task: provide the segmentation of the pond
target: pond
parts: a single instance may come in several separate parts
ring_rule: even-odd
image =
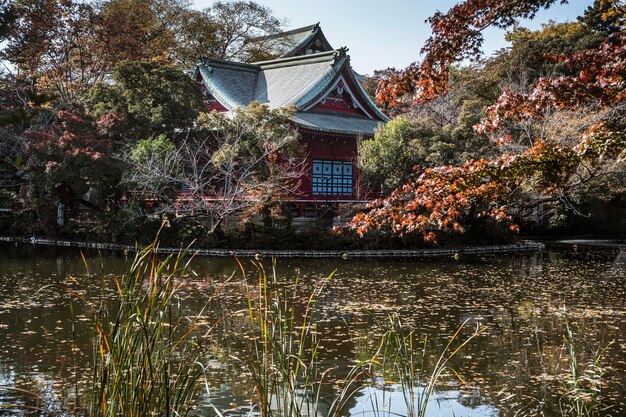
[[[377,343],[391,314],[397,314],[420,342],[427,338],[427,355],[438,355],[463,322],[469,321],[459,338],[468,338],[477,323],[486,329],[462,348],[434,392],[426,415],[467,416],[559,415],[559,402],[563,394],[564,377],[569,372],[569,356],[565,339],[570,328],[579,365],[584,368],[602,350],[600,362],[605,372],[602,378],[602,401],[611,407],[611,416],[626,414],[626,259],[622,250],[597,248],[591,251],[551,249],[535,254],[450,258],[434,260],[397,259],[379,260],[308,259],[277,259],[276,272],[284,284],[298,276],[306,291],[336,271],[322,292],[313,317],[323,366],[345,369],[367,356]],[[92,367],[91,318],[68,292],[79,284],[88,294],[98,294],[106,274],[123,273],[133,257],[117,252],[84,252],[85,261],[78,250],[1,243],[0,248],[0,405],[0,415],[62,415],[83,402],[80,385],[89,380]],[[249,275],[242,277],[235,259],[195,258],[178,290],[177,303],[189,314],[200,311],[217,286],[223,294],[225,308],[235,308],[241,300],[241,280],[255,281],[252,260],[241,260]],[[229,355],[216,353],[211,359],[210,396],[202,399],[226,415],[248,415],[254,408],[249,378],[227,364]],[[396,381],[387,381],[382,374],[377,382],[360,390],[345,411],[352,416],[407,415],[407,407]],[[210,407],[200,409],[198,415],[213,415]],[[332,383],[324,393],[332,396]],[[264,265],[271,269],[271,260],[263,260]]]

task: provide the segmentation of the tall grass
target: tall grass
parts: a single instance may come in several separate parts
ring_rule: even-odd
[[[370,385],[375,383],[377,369],[384,369],[392,373],[388,376],[399,383],[406,405],[407,417],[425,417],[429,401],[445,372],[451,369],[449,363],[467,343],[482,332],[485,328],[479,326],[469,337],[461,341],[461,333],[467,322],[462,325],[450,339],[430,371],[426,363],[427,339],[421,344],[415,345],[414,332],[405,328],[398,315],[390,316],[377,350],[351,367],[346,376],[337,380],[331,377],[333,369],[321,367],[319,355],[320,341],[316,336],[316,323],[314,315],[319,299],[333,274],[318,283],[312,291],[303,297],[297,276],[292,286],[279,284],[274,263],[269,274],[260,263],[254,263],[258,272],[256,284],[247,287],[247,308],[245,312],[253,334],[247,343],[241,343],[246,356],[242,360],[252,377],[258,410],[262,417],[346,416],[348,406]],[[329,399],[321,397],[322,388],[332,379],[335,392]],[[385,406],[373,398],[372,407],[374,414],[384,411]]]
[[[333,368],[324,365],[320,358],[320,341],[317,336],[317,324],[314,316],[320,297],[333,275],[317,283],[313,290],[304,290],[298,275],[290,285],[279,281],[274,262],[269,272],[258,262],[252,261],[257,271],[255,283],[249,286],[244,268],[240,263],[246,294],[246,307],[234,314],[244,316],[246,325],[235,330],[231,336],[240,342],[242,354],[239,358],[251,376],[256,400],[251,413],[257,411],[263,417],[344,416],[357,396],[375,381],[375,370],[378,366],[389,367],[402,389],[408,417],[425,417],[428,403],[451,360],[468,342],[483,330],[477,329],[467,340],[459,341],[463,324],[451,338],[432,369],[427,372],[426,355],[427,340],[416,345],[413,331],[406,329],[397,315],[392,315],[377,350],[336,379]],[[178,308],[176,295],[178,283],[188,266],[183,253],[163,259],[158,258],[156,242],[138,252],[127,273],[110,278],[115,290],[109,297],[103,288],[93,319],[94,343],[93,378],[90,385],[92,397],[85,415],[96,417],[188,416],[198,405],[202,377],[208,393],[210,385],[205,376],[208,359],[204,348],[212,339],[212,334],[200,331],[206,324],[205,315],[189,316]],[[93,298],[67,290],[87,304]],[[217,290],[207,299],[207,305],[222,294]],[[374,412],[385,411],[383,404]],[[74,326],[72,331],[74,342],[76,338]],[[221,411],[214,407],[216,414],[221,415]]]
[[[338,391],[333,399],[327,403],[321,394],[323,385],[331,369],[321,367],[319,363],[319,341],[316,336],[316,324],[312,317],[323,289],[331,278],[332,274],[320,283],[303,300],[299,290],[299,276],[291,286],[279,287],[275,285],[278,280],[274,263],[269,275],[261,263],[255,263],[258,272],[256,288],[246,287],[248,304],[246,313],[253,333],[250,343],[243,343],[245,357],[241,359],[252,376],[259,412],[264,417],[338,416],[356,391],[362,386],[360,377],[364,371],[365,363],[355,365],[341,383]]]
[[[416,342],[414,330],[406,328],[397,314],[391,314],[389,318],[388,329],[383,337],[378,351],[374,357],[375,362],[380,365],[388,380],[398,384],[405,404],[407,417],[426,417],[427,408],[437,385],[441,383],[443,375],[448,371],[460,378],[459,374],[449,366],[450,361],[460,352],[462,348],[487,328],[478,324],[470,336],[462,340],[460,336],[469,320],[465,321],[450,338],[445,347],[440,353],[434,365],[429,367],[427,359],[428,337],[424,338],[423,343]],[[373,399],[373,410],[378,413],[381,406],[377,399]]]
[[[603,376],[607,373],[602,363],[603,355],[610,345],[592,352],[592,360],[585,364],[580,364],[576,348],[575,338],[569,324],[566,324],[566,334],[564,343],[568,356],[569,368],[567,374],[563,376],[561,384],[566,392],[560,397],[559,405],[562,417],[585,417],[608,416],[610,407],[605,404],[602,395]]]
[[[93,392],[89,416],[121,416],[130,417],[161,416],[187,416],[196,403],[197,383],[202,374],[203,350],[201,341],[193,336],[198,326],[175,309],[176,280],[184,274],[183,255],[158,260],[154,244],[138,252],[128,273],[118,277],[113,277],[116,291],[114,297],[102,302],[94,320],[95,338]]]

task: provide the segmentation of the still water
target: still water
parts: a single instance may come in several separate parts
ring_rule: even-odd
[[[573,331],[579,363],[585,365],[599,349],[606,348],[601,361],[606,371],[601,392],[613,416],[626,415],[626,256],[616,248],[587,251],[551,250],[528,255],[429,260],[396,260],[281,259],[277,261],[277,275],[287,282],[298,274],[303,285],[312,287],[336,270],[321,296],[315,315],[322,362],[330,367],[344,368],[367,355],[368,347],[381,337],[380,324],[386,322],[390,314],[397,313],[420,341],[428,337],[427,351],[439,353],[462,323],[469,319],[469,326],[462,336],[468,337],[471,326],[479,323],[488,329],[465,346],[433,396],[427,414],[434,416],[466,416],[559,415],[559,400],[562,395],[562,376],[569,368],[564,338],[568,327]],[[77,250],[0,243],[0,404],[11,405],[0,408],[0,415],[63,415],[66,409],[80,408],[82,399],[75,389],[90,376],[92,351],[89,315],[71,297],[66,288],[75,288],[78,280],[86,293],[97,294],[105,275],[124,272],[132,258],[116,252],[85,252],[85,262]],[[222,289],[226,301],[240,299],[238,281],[243,280],[234,259],[196,258],[179,290],[177,302],[189,312],[200,311],[216,286],[235,274]],[[226,415],[249,415],[252,397],[250,384],[242,374],[229,372],[227,356],[216,355],[211,360],[214,371],[209,401]],[[407,415],[406,405],[397,384],[384,380],[360,391],[349,407],[350,416]],[[253,270],[250,260],[241,260],[247,269]],[[200,415],[211,415],[209,408]]]

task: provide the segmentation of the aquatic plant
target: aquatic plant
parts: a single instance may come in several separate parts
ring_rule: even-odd
[[[203,346],[201,339],[194,336],[200,325],[175,309],[176,280],[184,274],[184,253],[160,261],[156,255],[156,242],[139,252],[126,275],[112,277],[116,291],[113,299],[106,299],[101,302],[93,324],[95,331],[93,392],[89,416],[112,416],[141,417],[150,415],[169,416],[186,416],[196,404],[198,381],[202,376]]]
[[[604,401],[601,390],[606,370],[602,363],[602,359],[610,344],[603,348],[594,350],[592,354],[592,360],[582,366],[579,362],[575,340],[572,329],[566,322],[566,334],[564,344],[568,354],[569,372],[563,376],[561,384],[565,392],[560,398],[559,405],[561,414],[565,417],[586,417],[607,416],[610,408]]]
[[[241,358],[243,364],[252,377],[259,412],[263,417],[339,416],[346,405],[363,385],[365,378],[360,377],[367,371],[367,361],[354,365],[345,377],[338,383],[339,387],[333,399],[328,403],[322,398],[321,389],[332,369],[321,367],[319,360],[319,341],[316,336],[316,323],[312,316],[320,296],[327,282],[332,278],[332,274],[317,284],[313,290],[303,298],[299,291],[299,275],[291,285],[276,287],[278,279],[274,262],[269,275],[261,263],[253,262],[258,272],[256,289],[246,285],[248,307],[245,312],[252,333],[249,339],[240,342],[246,357]],[[303,310],[297,311],[301,305]]]
[[[468,325],[469,319],[462,323],[455,333],[454,333],[438,356],[434,366],[429,367],[427,363],[427,357],[428,337],[425,337],[422,343],[416,343],[414,330],[407,328],[397,314],[390,314],[388,328],[383,337],[378,351],[374,357],[375,363],[380,364],[382,370],[385,374],[386,379],[398,385],[405,403],[407,417],[426,417],[427,407],[436,387],[441,381],[444,374],[449,371],[460,379],[459,374],[449,366],[450,361],[459,353],[464,346],[484,331],[486,327],[478,324],[470,336],[458,343],[462,330]],[[381,406],[376,403],[372,405],[376,413]]]

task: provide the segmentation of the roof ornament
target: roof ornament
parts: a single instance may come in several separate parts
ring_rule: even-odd
[[[340,80],[337,87],[337,93],[340,95],[342,95],[344,91],[345,87],[343,80]]]
[[[332,65],[333,65],[339,61],[340,59],[348,57],[347,56],[347,51],[350,50],[346,47],[341,47],[333,53],[333,61]]]

